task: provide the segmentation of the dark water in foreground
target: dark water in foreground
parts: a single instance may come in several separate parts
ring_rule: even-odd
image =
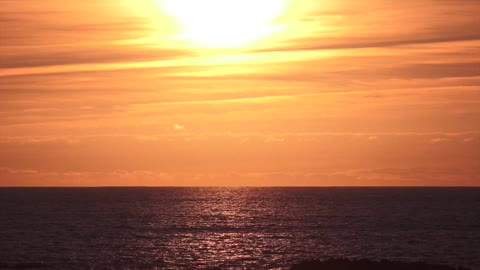
[[[67,269],[135,269],[139,268],[178,269],[204,268],[210,266],[239,269],[283,269],[302,259],[334,257],[415,260],[464,266],[480,270],[480,189],[464,188],[109,188],[87,189],[23,189],[0,189],[0,263],[45,262],[50,268]]]

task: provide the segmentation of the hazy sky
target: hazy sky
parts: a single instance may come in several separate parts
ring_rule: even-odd
[[[163,10],[159,0],[0,0],[0,185],[13,186],[38,185],[42,186],[169,185],[321,185],[337,186],[352,185],[480,185],[480,1],[476,0],[344,0],[292,1],[288,9],[268,24],[281,30],[239,46],[211,46],[184,36],[185,26],[180,19]],[[234,41],[261,28],[230,27],[228,31],[215,27],[229,24],[219,19],[205,29],[217,41]],[[217,19],[210,11],[195,7],[195,16]],[[244,12],[244,24],[248,26],[251,13]]]

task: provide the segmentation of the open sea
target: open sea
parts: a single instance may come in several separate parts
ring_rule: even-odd
[[[480,188],[0,188],[0,267],[62,269],[202,269],[213,267],[224,269],[285,269],[302,259],[339,257],[431,262],[480,269]]]

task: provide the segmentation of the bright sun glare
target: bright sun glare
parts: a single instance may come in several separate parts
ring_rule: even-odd
[[[158,0],[161,9],[168,13],[180,27],[180,32],[176,38],[191,41],[199,45],[209,47],[240,47],[264,38],[281,30],[282,26],[275,21],[287,11],[289,0]]]

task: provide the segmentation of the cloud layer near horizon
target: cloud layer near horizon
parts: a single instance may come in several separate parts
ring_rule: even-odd
[[[480,29],[478,1],[425,0],[396,3],[387,0],[359,1],[318,1],[291,23],[292,31],[247,48],[227,50],[208,50],[170,42],[171,29],[168,20],[151,9],[152,1],[83,1],[81,5],[57,0],[35,1],[0,0],[0,163],[0,185],[12,186],[35,185],[75,186],[110,185],[463,185],[480,185]]]

